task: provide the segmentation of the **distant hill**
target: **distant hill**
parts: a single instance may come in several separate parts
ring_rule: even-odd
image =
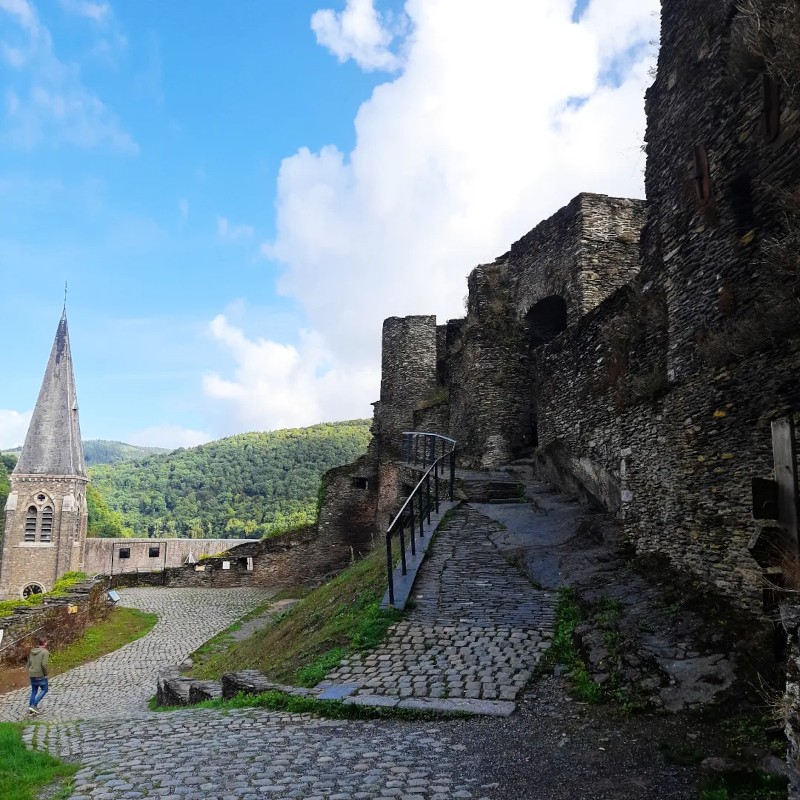
[[[168,453],[169,449],[153,447],[141,447],[117,441],[99,440],[83,440],[84,457],[87,466],[98,464],[112,464],[140,459],[153,455]]]
[[[321,475],[328,469],[351,462],[367,449],[370,420],[354,420],[272,432],[241,434],[195,447],[111,464],[95,463],[90,470],[92,482],[106,508],[96,509],[96,497],[90,498],[90,530],[95,535],[119,535],[123,532],[137,536],[168,536],[224,538],[259,537],[314,522]]]
[[[112,464],[124,461],[130,461],[140,459],[151,455],[171,452],[167,448],[147,447],[141,447],[117,441],[99,440],[83,440],[84,457],[87,466],[98,464]],[[21,452],[22,446],[1,451],[5,454],[17,455]]]

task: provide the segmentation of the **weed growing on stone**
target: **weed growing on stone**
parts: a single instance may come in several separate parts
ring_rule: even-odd
[[[700,789],[698,796],[699,800],[784,800],[787,796],[787,783],[785,778],[774,776],[759,772],[741,774],[734,777],[718,777],[706,779]]]
[[[582,616],[574,589],[562,586],[558,591],[556,627],[552,644],[539,663],[540,672],[551,670],[558,664],[565,666],[568,670],[573,689],[579,698],[590,703],[600,703],[603,698],[603,689],[593,681],[573,641],[573,633]]]
[[[0,796],[5,800],[33,800],[47,787],[54,787],[47,795],[52,800],[62,800],[72,794],[71,778],[78,769],[77,765],[64,763],[46,753],[27,749],[22,739],[23,725],[14,723],[0,723]]]

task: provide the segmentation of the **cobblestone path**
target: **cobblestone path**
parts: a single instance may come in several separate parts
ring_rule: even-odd
[[[549,647],[555,621],[555,599],[552,593],[535,589],[526,577],[503,557],[492,542],[490,536],[502,528],[471,506],[463,506],[441,527],[417,578],[411,596],[415,605],[406,619],[392,627],[388,641],[381,648],[345,659],[336,670],[326,676],[326,682],[359,685],[358,694],[407,697],[458,698],[512,701],[531,676],[542,653]]]
[[[396,798],[400,800],[450,800],[454,798],[483,798],[489,790],[469,775],[470,765],[461,763],[465,746],[451,741],[443,724],[388,722],[335,722],[254,709],[220,712],[199,709],[156,714],[121,722],[87,722],[30,726],[24,734],[28,743],[82,763],[71,800],[133,800],[137,798],[179,797],[183,800],[289,800],[358,800],[362,798]]]
[[[163,667],[180,663],[203,643],[270,597],[273,592],[262,589],[208,589],[131,588],[121,590],[121,605],[157,613],[160,618],[149,634],[95,661],[54,677],[50,682],[50,692],[41,705],[43,721],[87,719],[120,719],[146,710],[148,700],[155,692],[157,673]],[[20,720],[26,716],[29,690],[25,689],[0,696],[0,720],[9,721]]]

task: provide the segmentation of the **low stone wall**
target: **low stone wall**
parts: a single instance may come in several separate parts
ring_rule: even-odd
[[[143,570],[160,570],[166,567],[182,566],[190,555],[197,559],[209,555],[215,555],[250,540],[242,539],[129,538],[87,538],[84,562],[84,570],[88,575],[101,574],[106,575]]]
[[[312,528],[305,528],[262,541],[250,541],[231,549],[226,555],[203,559],[200,563],[149,573],[127,573],[113,576],[114,586],[141,586],[145,585],[183,587],[230,588],[248,586],[288,587],[316,585],[335,574],[372,549],[372,538],[357,532],[350,534],[336,529],[329,534]]]
[[[105,616],[109,609],[106,602],[106,581],[98,580],[75,585],[64,597],[46,599],[42,606],[22,606],[10,616],[0,618],[0,628],[4,632],[0,650],[0,666],[11,668],[24,665],[35,636],[45,636],[50,643],[50,650],[58,650],[82,636],[90,623]]]

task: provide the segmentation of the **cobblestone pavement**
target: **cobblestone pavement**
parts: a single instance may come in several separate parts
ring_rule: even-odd
[[[490,788],[469,775],[470,763],[462,763],[465,746],[451,741],[444,725],[391,722],[333,722],[302,716],[248,709],[223,713],[199,709],[155,714],[122,722],[91,722],[30,726],[24,733],[27,744],[50,750],[53,754],[81,761],[71,800],[132,800],[136,798],[179,797],[183,800],[289,800],[356,800],[362,798],[397,798],[401,800],[449,800],[453,798],[484,798]]]
[[[490,539],[502,528],[471,506],[463,506],[441,527],[426,561],[422,565],[411,595],[415,605],[406,619],[392,627],[387,643],[375,650],[346,658],[325,680],[330,683],[359,684],[358,694],[416,697],[512,700],[529,679],[542,653],[549,647],[555,621],[555,599],[551,593],[535,589],[524,575],[502,556]]]
[[[155,692],[157,673],[163,667],[180,663],[203,643],[270,597],[272,591],[250,588],[226,589],[130,588],[121,590],[121,605],[157,613],[160,618],[149,634],[95,661],[76,668],[50,679],[50,692],[40,706],[42,713],[41,719],[48,721],[123,718],[146,710],[148,700]],[[13,721],[25,717],[30,690],[26,689],[0,695],[0,720]]]

